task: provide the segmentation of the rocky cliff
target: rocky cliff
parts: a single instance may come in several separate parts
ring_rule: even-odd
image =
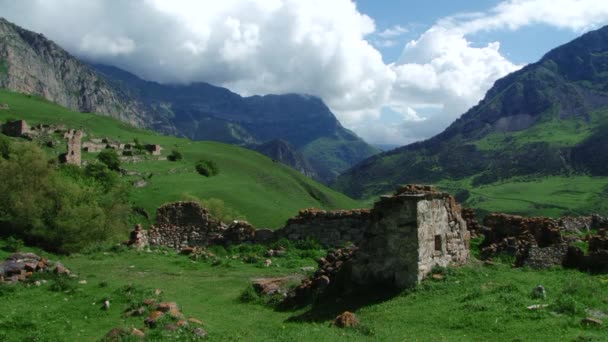
[[[69,54],[56,44],[41,35],[21,28],[0,17],[0,87],[23,93],[40,96],[46,99],[76,111],[96,113],[107,115],[138,126],[148,126],[149,116],[141,104],[115,89],[92,69]]]

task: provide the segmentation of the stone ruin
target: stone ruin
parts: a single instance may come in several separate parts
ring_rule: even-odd
[[[368,209],[346,210],[328,211],[313,209],[305,209],[300,211],[297,216],[289,219],[285,227],[275,232],[277,238],[286,238],[293,241],[311,239],[315,240],[325,247],[340,246],[350,243],[357,245],[363,241],[364,231],[370,226],[371,211]]]
[[[79,166],[81,165],[81,141],[83,136],[83,132],[79,130],[70,130],[64,134],[64,138],[66,139],[67,143],[67,152],[61,158],[62,162]]]
[[[25,120],[18,120],[14,121],[9,121],[2,125],[2,133],[8,136],[15,137],[22,137],[30,132],[30,128]]]
[[[153,155],[157,156],[161,155],[162,148],[161,145],[155,144],[146,144],[144,147],[145,149]]]
[[[194,202],[178,202],[158,207],[156,222],[147,232],[136,229],[138,238],[128,242],[142,247],[145,239],[150,246],[164,246],[180,250],[188,247],[249,242],[261,243],[282,238],[299,240],[312,238],[322,242],[326,247],[336,246],[349,242],[355,242],[359,249],[352,263],[352,278],[354,282],[365,285],[380,282],[401,288],[412,286],[425,277],[433,267],[464,263],[468,260],[470,236],[460,212],[461,208],[450,195],[426,186],[405,186],[390,196],[383,196],[371,210],[331,211],[302,210],[297,217],[290,219],[285,227],[273,232],[269,230],[257,230],[244,221],[236,221],[227,225],[213,219],[205,208]]]
[[[447,193],[439,192],[430,186],[409,186],[401,187],[393,196],[383,196],[374,206],[371,213],[371,224],[364,234],[364,238],[352,262],[352,279],[356,284],[369,285],[376,283],[388,284],[398,288],[410,287],[422,280],[436,266],[444,267],[450,264],[462,264],[468,260],[470,236],[465,223],[461,216],[461,209],[453,197]]]
[[[502,253],[516,257],[514,266],[526,266],[539,269],[554,266],[566,266],[583,270],[602,271],[608,271],[608,238],[605,233],[608,226],[608,220],[597,215],[578,217],[565,217],[557,219],[542,217],[526,217],[497,213],[486,215],[483,222],[483,228],[484,239],[481,245],[481,257],[486,260]],[[587,255],[577,246],[578,243],[589,243],[589,251]],[[592,230],[598,230],[597,235],[592,235]]]

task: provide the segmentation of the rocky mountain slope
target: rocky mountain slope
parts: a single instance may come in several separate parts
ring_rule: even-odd
[[[19,92],[42,96],[49,100],[74,110],[104,114],[136,125],[143,126],[152,119],[150,113],[146,112],[141,104],[112,87],[101,77],[87,66],[71,56],[59,46],[40,34],[25,30],[0,17],[0,88],[6,88]]]
[[[117,88],[142,102],[152,110],[163,113],[165,119],[173,124],[179,134],[194,140],[210,140],[246,146],[252,146],[265,144],[276,139],[281,139],[289,143],[309,161],[316,175],[316,179],[326,182],[331,180],[341,172],[378,151],[341,125],[329,108],[317,97],[295,94],[242,97],[226,89],[201,82],[188,85],[166,85],[143,80],[132,74],[112,66],[96,65],[95,69]]]
[[[245,146],[262,145],[276,139],[282,139],[290,143],[310,161],[316,179],[328,182],[341,172],[379,151],[342,126],[329,109],[319,98],[295,94],[242,97],[223,88],[204,83],[196,83],[188,85],[164,85],[143,80],[125,71],[109,66],[91,66],[81,62],[42,35],[21,28],[0,18],[0,87],[23,93],[43,96],[49,100],[74,110],[104,114],[140,126],[168,134],[182,136],[197,140],[210,140]]]
[[[608,27],[603,27],[549,52],[540,60],[497,81],[480,103],[472,108],[440,134],[428,140],[405,146],[367,159],[340,176],[335,183],[336,188],[356,197],[364,197],[392,190],[396,184],[420,182],[433,183],[445,180],[460,180],[472,186],[487,184],[519,176],[536,176],[581,174],[608,175],[608,156],[605,152],[608,147]]]
[[[285,164],[297,170],[301,173],[311,178],[317,178],[318,176],[316,172],[307,159],[288,142],[282,139],[275,139],[261,145],[255,145],[251,148],[271,158],[275,161]]]

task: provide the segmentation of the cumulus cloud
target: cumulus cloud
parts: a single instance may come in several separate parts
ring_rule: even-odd
[[[575,30],[583,30],[597,26],[608,20],[608,3],[589,0],[507,0],[486,12],[453,16],[439,21],[417,39],[405,44],[401,58],[395,63],[385,64],[377,47],[395,46],[407,31],[406,27],[397,25],[381,31],[376,30],[373,19],[359,12],[354,1],[348,0],[233,0],[213,1],[183,0],[134,0],[128,1],[82,0],[0,0],[1,15],[29,29],[43,33],[77,56],[96,62],[116,65],[149,80],[172,83],[203,81],[226,87],[243,95],[296,92],[319,96],[325,100],[344,125],[372,142],[403,143],[426,138],[442,130],[460,114],[478,101],[495,80],[520,67],[501,55],[498,41],[479,47],[469,42],[470,34],[481,31],[517,29],[524,26],[539,23]],[[386,123],[381,119],[383,107],[401,113],[400,122]]]

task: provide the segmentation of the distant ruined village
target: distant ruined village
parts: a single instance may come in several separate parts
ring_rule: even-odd
[[[84,142],[85,132],[81,130],[69,129],[62,125],[51,125],[39,124],[31,126],[24,120],[15,120],[6,122],[2,126],[2,133],[8,136],[24,138],[30,140],[59,133],[65,140],[67,150],[66,153],[60,156],[60,161],[64,163],[71,164],[79,166],[83,164],[82,157],[82,152],[89,153],[97,153],[107,149],[114,149],[124,162],[136,162],[140,159],[136,156],[135,144],[118,142],[105,138],[92,138]],[[167,160],[161,156],[162,147],[157,144],[144,144],[143,149],[153,156],[158,156],[157,160]],[[51,148],[54,143],[52,139],[46,142]]]

